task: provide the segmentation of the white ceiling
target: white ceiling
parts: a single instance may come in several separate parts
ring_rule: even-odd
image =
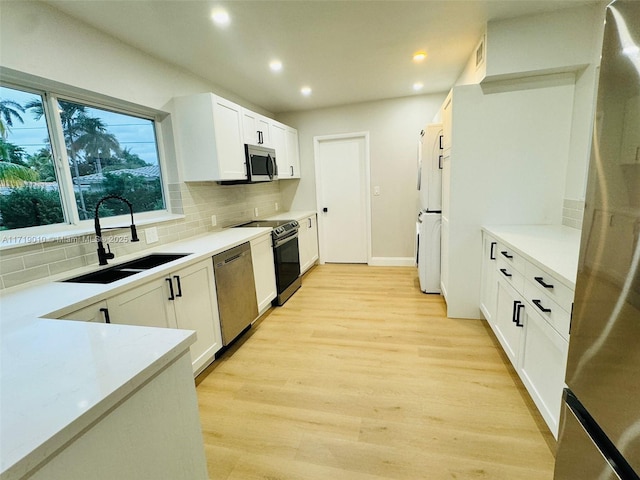
[[[419,93],[446,92],[458,76],[476,45],[488,20],[511,17],[593,3],[597,0],[504,0],[340,1],[318,0],[312,1],[240,0],[220,2],[191,0],[45,0],[48,4],[153,56],[183,68],[273,113],[308,109],[417,94],[411,87],[416,82],[423,82],[424,88]],[[230,14],[231,22],[225,29],[214,25],[210,17],[212,8],[221,4]],[[283,61],[284,69],[278,75],[271,72],[267,63],[275,57]],[[413,63],[412,54],[419,50],[427,51],[428,58],[420,64]],[[314,89],[310,97],[303,97],[299,91],[304,84]]]

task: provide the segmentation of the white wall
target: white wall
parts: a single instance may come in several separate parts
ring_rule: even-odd
[[[418,197],[416,188],[418,135],[421,129],[434,118],[446,94],[441,93],[357,104],[311,111],[280,114],[277,119],[298,129],[301,161],[301,181],[280,182],[284,202],[296,210],[316,210],[315,166],[313,144],[313,136],[369,131],[370,137],[371,191],[375,185],[380,187],[380,196],[371,196],[371,220],[372,256],[376,258],[410,258],[414,256],[415,227]]]

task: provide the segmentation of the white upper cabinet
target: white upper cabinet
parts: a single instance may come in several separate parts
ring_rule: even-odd
[[[204,93],[173,99],[173,125],[179,162],[182,166],[183,181],[226,181],[247,180],[247,173],[244,144],[259,145],[275,149],[279,179],[300,178],[300,170],[298,136],[297,130],[251,111],[223,98],[210,93]]]
[[[243,123],[244,143],[255,145],[262,145],[266,147],[273,147],[273,143],[271,137],[271,122],[273,121],[268,118],[246,109],[243,109]]]
[[[298,134],[297,130],[293,128],[275,121],[271,121],[271,132],[272,146],[276,151],[276,160],[278,167],[278,179],[285,179],[300,178],[300,168],[299,153]]]
[[[288,178],[287,173],[288,168],[286,142],[286,125],[282,124],[278,122],[272,121],[270,130],[271,136],[272,146],[275,150],[276,154],[276,161],[278,169],[278,178]]]
[[[282,174],[279,178],[300,178],[299,144],[298,143],[298,133],[296,129],[289,127],[287,127],[285,132],[287,149],[287,171]]]
[[[234,103],[209,93],[195,95],[174,99],[174,112],[175,116],[174,127],[178,157],[183,167],[183,180],[188,181],[212,181],[243,180],[247,178],[244,148],[242,121],[243,109]]]

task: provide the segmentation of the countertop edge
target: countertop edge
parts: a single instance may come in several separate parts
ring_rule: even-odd
[[[578,258],[580,242],[580,231],[563,225],[504,225],[492,226],[481,226],[481,230],[495,237],[511,247],[520,255],[544,271],[556,277],[561,283],[575,291],[575,286],[578,264]],[[520,235],[529,236],[533,239],[532,233],[537,232],[541,234],[546,232],[546,236],[553,235],[557,235],[557,239],[565,238],[567,247],[571,243],[572,252],[576,256],[570,260],[572,264],[573,278],[568,278],[566,272],[561,271],[567,269],[558,268],[556,263],[546,261],[535,254],[522,247],[522,242],[514,241],[509,235]],[[570,240],[569,237],[575,237]]]

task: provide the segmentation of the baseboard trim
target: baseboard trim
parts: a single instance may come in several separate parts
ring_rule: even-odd
[[[411,257],[372,257],[369,263],[370,266],[404,266],[402,267],[411,266],[415,266],[415,258]]]

